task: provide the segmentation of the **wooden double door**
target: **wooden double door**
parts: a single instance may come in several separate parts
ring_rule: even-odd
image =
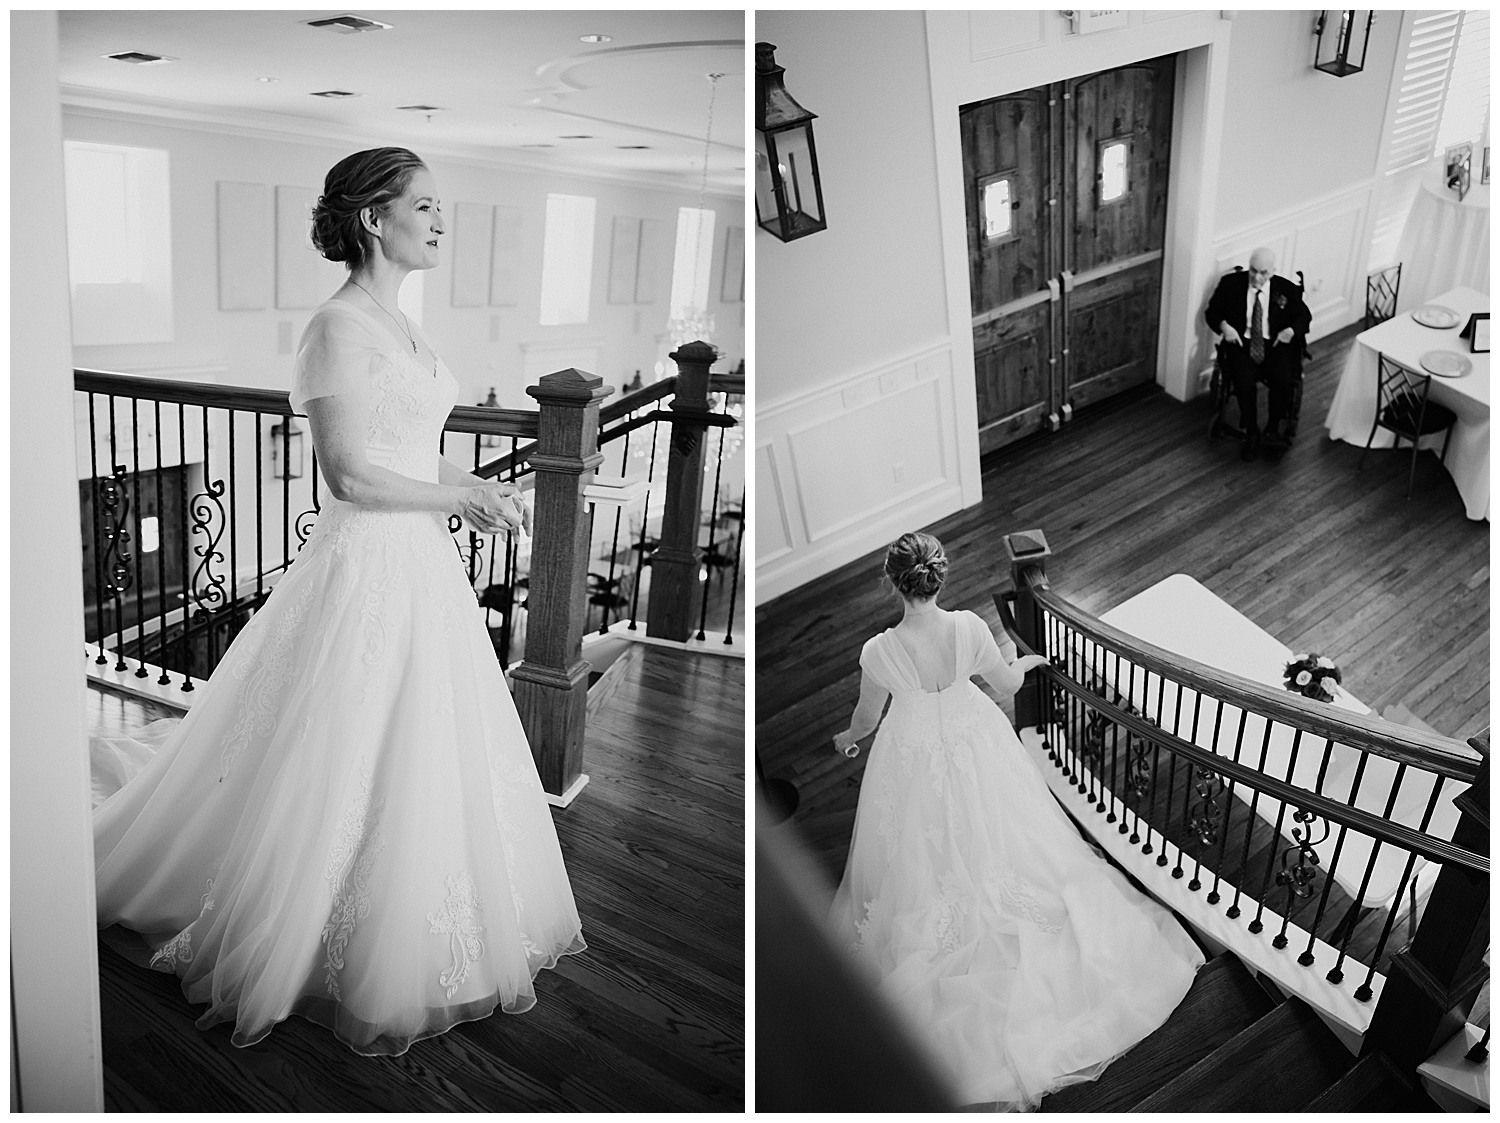
[[[1168,56],[964,106],[960,112],[967,201],[969,265],[981,453],[1043,428],[1058,429],[1080,408],[1155,378],[1172,119],[1174,58]]]

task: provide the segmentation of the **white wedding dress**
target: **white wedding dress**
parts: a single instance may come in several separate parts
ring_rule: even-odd
[[[369,510],[329,497],[303,549],[260,611],[248,622],[182,720],[154,723],[140,743],[94,744],[96,800],[128,778],[94,813],[99,924],[134,929],[154,948],[151,966],[176,973],[190,1002],[208,1004],[199,1027],[232,1020],[234,1045],[252,1045],[292,1013],[327,1025],[357,1053],[392,1054],[461,1022],[532,1007],[534,974],[586,947],[553,824],[524,733],[443,515]],[[346,302],[330,300],[315,310],[299,347],[292,406],[329,394],[362,394],[368,402],[368,460],[414,479],[437,481],[439,436],[458,389],[446,367],[426,368],[371,317]]]
[[[1055,801],[1002,711],[969,678],[1003,665],[1003,657],[982,618],[967,611],[947,614],[954,629],[957,678],[943,690],[923,691],[924,675],[892,629],[866,642],[860,660],[865,673],[893,695],[865,768],[848,862],[830,917],[837,933],[874,971],[882,991],[949,1077],[959,1102],[1028,1111],[1050,1090],[1099,1076],[1106,1065],[1162,1024],[1185,995],[1204,956],[1168,911],[1137,891],[1084,841]]]

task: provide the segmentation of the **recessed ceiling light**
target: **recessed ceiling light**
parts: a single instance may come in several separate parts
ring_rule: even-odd
[[[604,43],[612,41],[612,36],[601,34],[586,34],[579,37],[581,42],[590,43]]]
[[[576,139],[593,139],[592,134],[574,134],[570,135],[560,136],[559,139],[569,140]]]
[[[310,27],[330,30],[342,34],[355,34],[364,32],[390,29],[393,25],[351,14],[346,14],[335,17],[303,21]]]
[[[429,114],[436,112],[444,111],[445,107],[420,104],[406,105],[396,107],[398,110],[425,113]]]
[[[279,79],[275,77],[259,77],[255,80],[260,83],[274,83],[279,81]]]
[[[616,147],[622,150],[645,150],[650,148],[652,146],[640,145],[621,145]]]
[[[333,99],[345,99],[361,96],[359,93],[341,90],[329,90],[323,91],[312,92],[311,96]]]
[[[107,54],[101,57],[136,65],[148,65],[178,61],[176,57],[158,55],[136,51],[126,51],[112,54]]]
[[[520,145],[520,147],[529,148],[550,148],[555,146],[549,143],[529,143]]]

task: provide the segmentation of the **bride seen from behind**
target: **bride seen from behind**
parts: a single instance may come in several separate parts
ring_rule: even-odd
[[[964,1104],[1029,1111],[1060,1086],[1097,1078],[1108,1064],[1161,1025],[1185,995],[1204,956],[1170,912],[1136,890],[1083,840],[1054,799],[1001,709],[971,679],[979,675],[1000,695],[1014,695],[1028,671],[1046,663],[1040,655],[1017,659],[1014,643],[997,644],[986,623],[971,611],[943,611],[936,603],[949,567],[942,545],[929,534],[909,532],[889,547],[883,570],[903,602],[903,620],[863,645],[861,694],[849,728],[834,736],[834,748],[852,758],[865,736],[876,733],[864,774],[846,868],[830,914],[836,938],[872,971],[883,994],[917,1034]]]
[[[435,268],[444,227],[433,175],[419,157],[403,148],[379,148],[353,154],[330,169],[313,217],[313,241],[326,257],[349,266],[349,281],[313,312],[298,347],[291,406],[306,413],[330,495],[299,555],[229,649],[183,720],[156,724],[150,744],[94,745],[97,801],[94,817],[98,923],[128,928],[145,938],[152,967],[178,975],[189,1002],[208,1004],[197,1024],[233,1023],[232,1044],[251,1046],[292,1013],[322,1023],[359,1054],[399,1054],[419,1040],[495,1011],[522,1013],[534,1004],[533,976],[586,946],[553,823],[519,718],[446,522],[454,514],[482,533],[526,530],[530,516],[513,485],[486,482],[443,459],[438,442],[459,386],[425,337],[398,309],[399,285],[413,270]]]

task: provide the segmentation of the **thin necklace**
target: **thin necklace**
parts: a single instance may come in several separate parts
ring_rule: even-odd
[[[409,329],[409,325],[405,326],[396,320],[395,316],[362,285],[355,281],[351,277],[349,282],[354,284],[367,294],[373,302],[385,312],[392,321],[397,323],[402,329],[411,343],[413,353],[415,356],[418,352],[417,344]]]

